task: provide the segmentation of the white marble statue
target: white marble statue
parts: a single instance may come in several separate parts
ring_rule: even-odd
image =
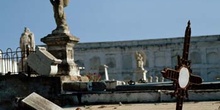
[[[26,63],[27,63],[26,61],[28,56],[27,55],[27,51],[35,51],[35,44],[34,35],[26,26],[24,29],[24,32],[21,34],[20,41],[21,57],[23,58],[19,61],[19,71],[26,71],[27,69]]]
[[[35,51],[35,42],[34,35],[30,30],[30,28],[29,30],[26,26],[24,29],[24,31],[21,35],[20,40],[20,46],[22,53],[25,53],[27,50],[27,45],[29,47],[29,51]],[[23,57],[26,55],[22,54],[22,58]]]
[[[144,70],[144,66],[146,59],[145,54],[142,52],[136,52],[135,54],[137,69],[139,70],[143,70],[144,72],[145,68]]]
[[[136,75],[135,73],[134,75],[136,81],[146,82],[147,81],[146,76],[147,70],[144,69],[145,61],[146,63],[146,57],[145,53],[141,51],[136,51],[138,52],[135,52],[136,63],[136,67],[137,67],[135,71]]]

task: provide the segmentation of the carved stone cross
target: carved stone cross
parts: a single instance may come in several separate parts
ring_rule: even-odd
[[[192,70],[190,68],[190,62],[188,59],[189,49],[191,33],[190,22],[189,20],[185,32],[184,45],[183,50],[183,54],[181,59],[179,55],[178,58],[178,63],[175,69],[166,68],[162,71],[161,72],[164,78],[165,78],[169,79],[173,81],[173,86],[175,87],[174,94],[174,95],[177,99],[176,106],[176,110],[182,110],[183,102],[183,101],[185,97],[188,98],[188,89],[190,85],[196,84],[200,84],[202,83],[202,79],[198,76],[192,74]]]

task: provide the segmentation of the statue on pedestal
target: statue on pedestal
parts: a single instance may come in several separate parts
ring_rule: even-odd
[[[51,5],[52,4],[54,12],[54,16],[55,20],[57,26],[55,30],[53,30],[51,34],[49,34],[43,38],[41,38],[41,41],[47,45],[47,51],[51,54],[56,58],[62,60],[62,64],[58,64],[58,71],[56,75],[59,76],[74,76],[74,77],[78,76],[79,70],[78,66],[75,64],[74,59],[74,46],[78,43],[79,39],[70,33],[66,20],[66,15],[65,17],[64,9],[68,4],[69,0],[50,0]]]
[[[146,76],[147,70],[144,69],[144,65],[146,61],[146,56],[144,52],[140,51],[135,53],[136,62],[136,66],[137,68],[135,72],[136,73],[135,76],[135,80],[137,81],[141,81],[142,82],[146,81]]]
[[[52,33],[70,33],[68,27],[67,23],[66,22],[66,17],[64,11],[64,6],[65,8],[68,4],[69,0],[50,0],[51,4],[53,5],[54,15],[55,21],[57,26],[55,30],[54,29]]]

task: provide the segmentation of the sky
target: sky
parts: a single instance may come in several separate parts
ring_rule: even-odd
[[[100,42],[134,40],[154,39],[167,38],[183,37],[188,20],[191,20],[192,36],[209,35],[213,35],[220,34],[220,0],[70,0],[68,6],[64,8],[67,19],[67,23],[72,34],[80,39],[79,43],[90,42]],[[0,49],[4,51],[8,48],[12,48],[14,51],[19,45],[19,41],[25,27],[27,27],[34,33],[36,45],[41,45],[43,44],[40,39],[51,33],[56,26],[53,14],[53,8],[49,1],[50,0],[1,0],[0,3]]]

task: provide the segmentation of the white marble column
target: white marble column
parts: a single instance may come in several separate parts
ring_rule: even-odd
[[[104,65],[105,76],[105,80],[109,80],[108,72],[107,68],[109,67],[106,65]]]

